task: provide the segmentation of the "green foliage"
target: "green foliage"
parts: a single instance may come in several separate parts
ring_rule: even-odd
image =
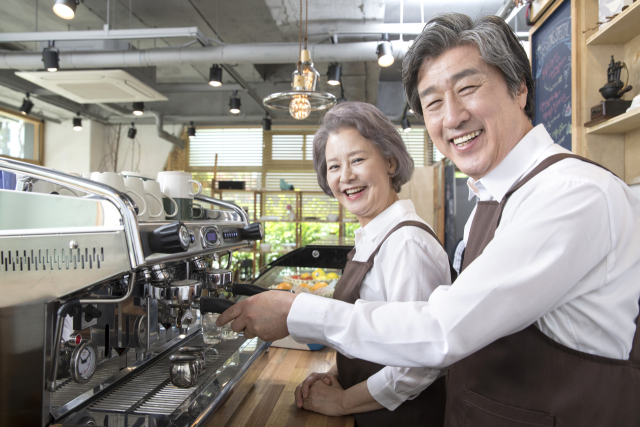
[[[350,223],[345,223],[345,237],[352,238],[354,237],[354,233],[357,229],[361,228],[359,223],[357,222],[354,222]]]
[[[302,245],[305,246],[312,243],[325,238],[330,235],[338,235],[339,231],[339,224],[335,223],[319,223],[312,222],[308,223],[302,223],[301,233],[302,237]]]

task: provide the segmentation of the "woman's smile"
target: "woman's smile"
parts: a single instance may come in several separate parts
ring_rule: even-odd
[[[364,195],[364,193],[367,187],[365,186],[362,186],[358,187],[354,187],[344,190],[343,192],[346,196],[347,200],[352,201],[356,200]]]

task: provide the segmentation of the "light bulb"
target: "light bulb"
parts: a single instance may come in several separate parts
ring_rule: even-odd
[[[306,96],[300,95],[296,95],[290,103],[289,110],[290,114],[294,119],[301,120],[306,119],[310,115],[311,109],[311,105]]]
[[[53,9],[54,13],[58,16],[64,19],[73,19],[75,15],[75,11],[71,8],[68,6],[64,4],[54,4]]]

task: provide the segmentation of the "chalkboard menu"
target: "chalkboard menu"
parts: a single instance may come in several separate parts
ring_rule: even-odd
[[[571,28],[570,1],[566,0],[540,26],[531,36],[532,67],[535,84],[535,110],[534,125],[543,124],[555,142],[571,151],[572,116],[571,59]]]

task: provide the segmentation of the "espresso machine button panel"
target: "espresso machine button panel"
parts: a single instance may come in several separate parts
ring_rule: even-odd
[[[230,228],[226,229],[222,229],[222,236],[224,240],[224,242],[229,243],[237,242],[242,241],[241,230],[242,229],[234,228]]]
[[[220,232],[217,226],[209,226],[200,228],[200,236],[203,248],[214,248],[220,246],[222,240]]]

